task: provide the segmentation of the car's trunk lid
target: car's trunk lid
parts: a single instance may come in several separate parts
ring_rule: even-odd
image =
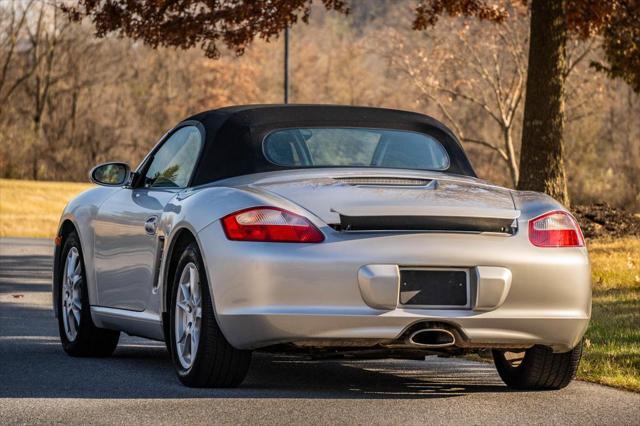
[[[520,212],[515,209],[509,190],[480,182],[474,179],[440,176],[432,178],[397,176],[355,176],[351,175],[261,182],[255,182],[250,186],[285,198],[305,208],[336,229],[343,231],[385,231],[404,230],[486,232],[511,232]]]

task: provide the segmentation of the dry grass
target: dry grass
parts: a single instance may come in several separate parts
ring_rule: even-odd
[[[586,349],[578,374],[579,378],[636,391],[640,391],[640,238],[626,238],[611,241],[597,240],[589,244],[593,281],[593,307],[591,323],[586,335]]]
[[[61,214],[66,204],[76,195],[92,186],[91,184],[60,182],[41,182],[0,179],[0,237],[41,237],[52,238],[55,234]]]
[[[593,280],[593,309],[592,320],[586,336],[587,348],[578,374],[579,378],[640,392],[640,238],[626,238],[617,240],[597,240],[589,243]],[[62,211],[68,201],[83,190],[90,188],[90,184],[51,182],[37,182],[0,179],[0,237],[53,237]]]

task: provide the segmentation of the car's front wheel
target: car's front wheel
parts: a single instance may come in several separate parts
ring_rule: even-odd
[[[59,286],[56,300],[59,310],[58,320],[59,332],[63,348],[70,356],[110,356],[117,347],[120,332],[95,327],[91,317],[83,255],[79,239],[76,233],[72,232],[66,239],[62,249],[61,266],[57,273]]]
[[[534,346],[524,351],[518,352],[494,350],[493,355],[496,368],[503,381],[510,387],[518,389],[537,390],[556,390],[566,387],[575,377],[582,354],[583,343],[581,342],[569,352],[561,353],[555,353],[549,348],[541,346]]]
[[[178,262],[175,274],[173,278],[169,333],[171,353],[178,377],[183,384],[193,387],[234,387],[242,382],[247,373],[251,358],[251,352],[234,348],[225,338],[217,323],[201,256],[197,244],[193,243],[185,248]]]

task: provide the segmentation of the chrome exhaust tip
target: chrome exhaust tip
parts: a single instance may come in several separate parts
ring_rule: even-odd
[[[455,336],[449,330],[438,328],[427,328],[418,330],[411,334],[408,339],[411,344],[414,345],[427,348],[442,348],[452,346],[455,344]]]

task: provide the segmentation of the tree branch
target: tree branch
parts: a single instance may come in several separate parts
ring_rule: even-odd
[[[568,77],[571,72],[575,67],[577,65],[592,51],[595,42],[592,38],[583,51],[572,61],[568,58],[570,62],[566,69],[564,73],[564,78]]]
[[[486,147],[493,150],[499,154],[503,160],[508,162],[508,157],[506,152],[502,149],[496,146],[489,142],[482,140],[470,138],[461,138],[462,141],[465,142],[476,144]]]

